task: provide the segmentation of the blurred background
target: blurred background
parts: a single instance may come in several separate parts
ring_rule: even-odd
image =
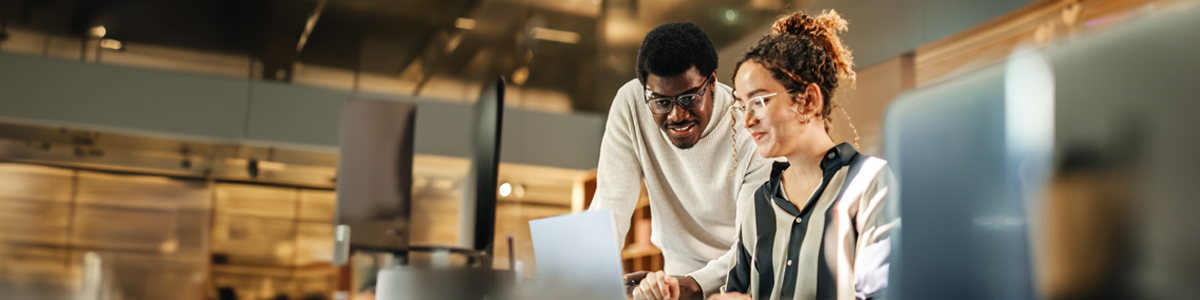
[[[0,0],[0,291],[13,290],[17,299],[49,299],[83,293],[102,299],[328,299],[356,294],[364,285],[346,269],[332,266],[339,132],[345,99],[382,99],[417,104],[411,227],[412,244],[459,244],[459,207],[470,162],[469,122],[472,104],[495,76],[507,77],[496,223],[497,246],[513,235],[515,258],[525,264],[523,277],[537,274],[527,221],[586,209],[595,188],[595,172],[606,115],[617,89],[632,78],[642,36],[662,22],[693,21],[707,32],[721,55],[717,79],[728,84],[734,62],[779,16],[793,11],[835,9],[851,22],[844,39],[855,55],[858,88],[842,93],[846,113],[835,113],[834,140],[854,141],[865,154],[884,156],[885,115],[891,102],[905,92],[929,87],[1000,64],[1020,45],[1051,45],[1194,6],[1194,1],[1150,0],[696,0],[49,0]],[[625,271],[661,269],[661,255],[649,242],[649,207],[643,194],[623,255]],[[496,247],[495,267],[508,268],[508,248]],[[1080,177],[1071,183],[1090,188],[1107,178]]]

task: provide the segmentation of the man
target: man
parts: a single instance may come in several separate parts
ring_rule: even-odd
[[[627,83],[619,90],[610,110],[601,147],[597,178],[597,188],[590,210],[609,208],[614,212],[620,241],[624,241],[644,181],[651,206],[651,242],[661,250],[664,258],[664,270],[647,275],[643,272],[626,275],[627,280],[641,280],[641,284],[633,290],[635,298],[658,299],[694,299],[706,296],[724,284],[734,254],[732,250],[743,205],[751,203],[755,189],[768,180],[770,165],[757,156],[754,142],[746,131],[734,129],[741,126],[730,112],[732,100],[731,88],[716,81],[717,53],[707,35],[693,23],[672,23],[659,26],[647,34],[639,51],[636,71],[638,78]]]

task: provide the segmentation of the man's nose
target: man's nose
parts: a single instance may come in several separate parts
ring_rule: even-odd
[[[676,103],[672,108],[667,117],[668,122],[681,122],[685,120],[690,117],[690,113],[680,105]]]

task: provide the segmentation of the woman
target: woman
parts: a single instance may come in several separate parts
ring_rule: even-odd
[[[846,29],[846,22],[836,12],[830,11],[814,18],[798,12],[775,21],[772,33],[759,40],[736,65],[733,80],[737,110],[744,118],[744,127],[751,133],[761,157],[787,157],[787,162],[774,163],[771,179],[756,191],[753,209],[747,209],[741,227],[735,265],[730,272],[724,294],[712,297],[716,299],[835,299],[870,298],[880,296],[887,286],[891,234],[899,224],[894,197],[894,179],[884,160],[858,153],[850,143],[835,144],[829,134],[834,96],[841,80],[853,85],[854,75],[850,52],[843,47],[837,33]]]

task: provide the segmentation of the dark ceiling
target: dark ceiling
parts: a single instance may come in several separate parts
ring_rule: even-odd
[[[441,76],[479,83],[498,75],[508,76],[520,67],[528,67],[529,75],[523,86],[562,92],[570,97],[575,110],[606,112],[616,88],[631,78],[638,44],[613,42],[603,36],[607,22],[627,22],[626,30],[639,37],[658,24],[675,21],[694,21],[706,30],[718,48],[773,20],[791,0],[668,0],[652,2],[645,0],[175,0],[0,0],[0,28],[19,28],[51,34],[83,37],[92,26],[103,25],[107,30],[106,37],[129,43],[144,43],[250,56],[263,62],[263,79],[289,81],[294,62],[393,76],[415,67],[420,70],[418,90],[432,77]],[[536,26],[580,34],[577,44],[534,39],[531,32]],[[455,22],[459,17],[476,20],[472,30],[456,29]],[[302,48],[298,47],[311,17],[316,20]],[[727,19],[728,10],[737,12],[739,20]],[[593,5],[593,10],[578,5]]]

